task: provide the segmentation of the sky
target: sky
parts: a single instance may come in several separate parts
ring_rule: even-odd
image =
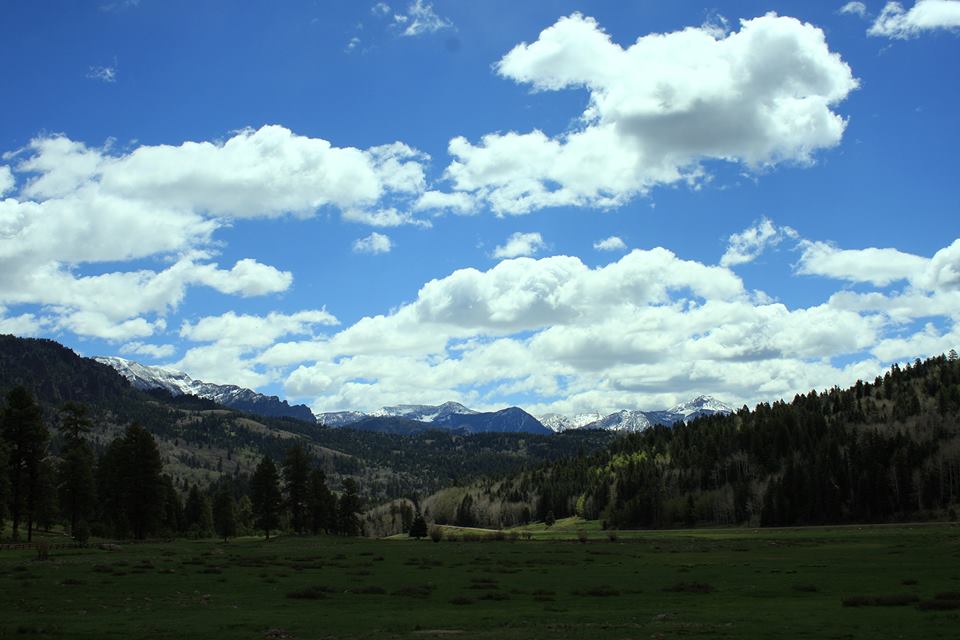
[[[503,1],[356,1],[0,0],[0,47],[7,61],[0,80],[0,332],[55,339],[83,355],[113,355],[177,369],[206,382],[246,386],[311,406],[317,412],[455,400],[481,410],[517,405],[535,414],[665,408],[704,393],[737,407],[874,378],[890,365],[960,347],[960,202],[956,150],[960,145],[960,1],[874,2]]]

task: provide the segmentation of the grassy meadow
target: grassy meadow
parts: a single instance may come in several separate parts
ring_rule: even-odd
[[[434,637],[528,639],[681,638],[957,638],[960,627],[960,527],[954,525],[845,527],[768,530],[696,530],[661,532],[618,532],[613,540],[593,523],[558,521],[553,527],[533,526],[518,531],[518,540],[478,541],[479,532],[448,530],[444,540],[312,538],[246,539],[125,545],[117,549],[54,549],[44,561],[32,550],[0,550],[0,637],[101,638],[411,638]]]

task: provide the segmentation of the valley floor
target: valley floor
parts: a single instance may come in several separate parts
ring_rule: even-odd
[[[594,527],[560,522],[559,526],[511,541],[386,540],[281,537],[267,542],[257,539],[125,545],[117,551],[52,549],[49,560],[38,560],[34,551],[0,550],[0,637],[99,638],[426,638],[433,637],[531,639],[676,638],[955,638],[960,624],[960,526],[950,525],[620,533],[615,543]],[[575,526],[589,538],[583,544],[572,534]]]

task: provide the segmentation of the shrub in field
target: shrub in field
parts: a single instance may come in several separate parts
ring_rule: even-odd
[[[919,602],[919,597],[913,594],[890,594],[892,595],[871,596],[859,595],[847,596],[842,599],[842,605],[846,607],[881,606],[905,606]]]
[[[332,589],[326,586],[314,586],[299,590],[286,593],[286,598],[297,599],[325,599],[328,593],[333,593]]]
[[[443,532],[441,528],[437,526],[432,526],[429,531],[429,535],[430,539],[434,542],[440,542],[443,537]]]
[[[367,586],[351,589],[351,593],[365,595],[381,595],[386,594],[386,590],[382,587],[373,585]]]
[[[496,601],[501,601],[508,600],[511,598],[508,594],[498,591],[493,591],[486,593],[480,597],[481,600]]]
[[[694,582],[680,582],[664,589],[666,592],[708,594],[716,590],[713,586],[706,583]]]
[[[811,584],[797,584],[793,586],[793,590],[795,591],[807,593],[815,593],[819,591],[818,586]]]
[[[618,533],[616,529],[609,529],[607,532],[607,536],[609,541],[614,543],[618,542],[619,538]]]
[[[401,587],[393,592],[393,595],[408,597],[423,598],[429,597],[435,588],[434,585],[428,584],[424,585],[413,585]]]
[[[917,604],[917,608],[922,611],[941,611],[956,610],[960,609],[960,600],[940,599],[934,599],[918,602]]]
[[[468,605],[473,604],[474,601],[470,598],[463,596],[456,596],[449,600],[450,603],[456,605]]]
[[[583,544],[587,543],[588,539],[587,533],[583,530],[578,530],[577,533],[577,538],[580,543]]]

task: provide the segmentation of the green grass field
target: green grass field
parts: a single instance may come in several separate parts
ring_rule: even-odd
[[[621,532],[613,543],[594,524],[560,521],[552,528],[530,527],[531,540],[480,542],[316,538],[240,539],[225,544],[209,541],[124,546],[119,550],[53,550],[45,562],[32,551],[0,551],[0,637],[109,638],[420,638],[424,637],[601,639],[606,638],[960,638],[960,578],[960,526],[847,527],[779,530],[727,530],[663,532]],[[588,543],[577,541],[578,530],[588,533]]]

